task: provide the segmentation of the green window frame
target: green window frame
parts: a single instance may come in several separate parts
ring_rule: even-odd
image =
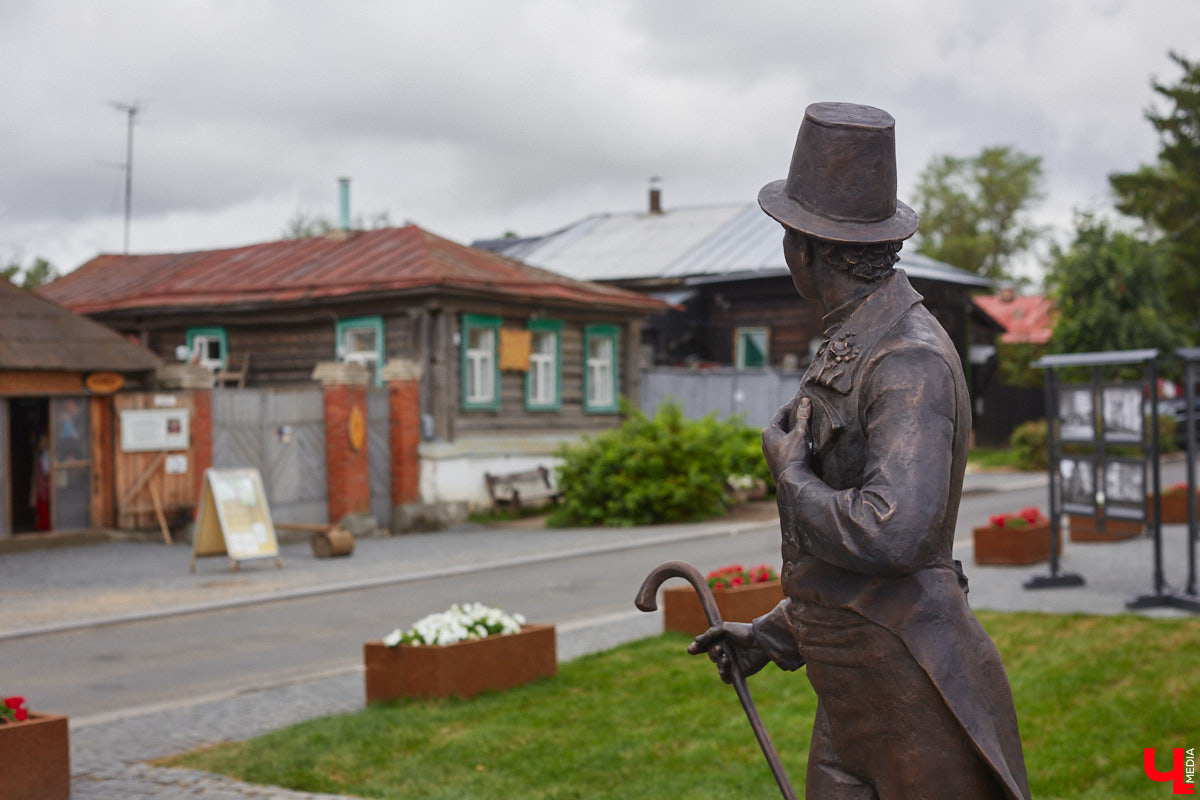
[[[186,329],[186,340],[188,351],[192,355],[188,358],[212,370],[223,369],[227,363],[229,354],[227,336],[225,329],[221,327],[198,327]],[[213,342],[217,344],[219,354],[217,358],[212,358],[210,347]],[[198,346],[203,347],[204,351],[196,359]]]
[[[462,314],[460,329],[460,372],[461,404],[462,410],[499,410],[501,403],[499,356],[499,333],[502,320],[498,316]]]
[[[536,319],[527,321],[527,328],[531,333],[530,370],[526,373],[525,386],[525,405],[527,410],[536,411],[560,410],[562,406],[562,321],[547,319]],[[544,349],[539,349],[539,345],[550,345]]]
[[[770,329],[764,326],[735,327],[735,366],[740,369],[770,366]]]
[[[336,360],[345,363],[349,362],[365,364],[371,371],[374,385],[378,387],[383,386],[382,369],[385,359],[385,331],[382,316],[375,315],[350,318],[336,321]],[[350,350],[346,344],[346,336],[353,331],[371,330],[374,337],[374,350]]]
[[[619,370],[618,329],[615,325],[589,325],[584,328],[583,355],[583,405],[585,413],[611,413],[619,411]]]

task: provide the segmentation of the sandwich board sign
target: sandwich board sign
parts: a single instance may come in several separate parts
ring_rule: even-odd
[[[230,559],[232,571],[238,571],[240,561],[274,557],[277,567],[281,566],[278,545],[259,471],[251,468],[225,469],[209,469],[205,471],[193,543],[193,555],[190,570],[194,573],[197,557],[226,555]]]

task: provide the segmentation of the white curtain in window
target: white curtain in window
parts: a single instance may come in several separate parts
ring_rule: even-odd
[[[468,333],[467,364],[467,378],[466,397],[469,402],[490,402],[494,400],[494,374],[495,340],[494,330],[490,328],[471,328]]]
[[[535,332],[532,336],[532,344],[530,358],[530,385],[529,400],[531,404],[542,405],[550,405],[556,403],[556,371],[555,367],[556,353],[556,336],[550,332]]]
[[[607,337],[594,337],[589,340],[589,348],[587,361],[588,377],[588,404],[594,406],[608,406],[613,404],[613,340]]]

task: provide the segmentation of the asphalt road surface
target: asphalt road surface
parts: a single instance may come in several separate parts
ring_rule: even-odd
[[[456,602],[477,600],[524,615],[532,622],[571,624],[598,617],[633,612],[633,599],[643,577],[663,560],[683,559],[705,570],[733,562],[779,564],[777,523],[767,523],[740,534],[624,549],[617,552],[570,557],[527,565],[480,569],[466,576],[415,581],[314,597],[269,602],[237,608],[43,634],[0,642],[0,684],[20,687],[23,694],[38,698],[39,708],[79,718],[182,703],[231,692],[281,684],[361,668],[361,644]],[[964,496],[957,539],[969,547],[970,527],[993,513],[1046,504],[1045,488]]]

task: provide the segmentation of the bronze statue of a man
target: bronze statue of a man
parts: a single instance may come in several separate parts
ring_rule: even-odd
[[[1011,692],[999,654],[967,605],[965,577],[951,555],[971,426],[969,398],[956,349],[896,264],[901,243],[919,227],[915,212],[896,198],[894,119],[881,109],[842,103],[819,103],[806,109],[787,179],[770,183],[758,194],[761,208],[784,226],[783,252],[800,296],[817,300],[824,310],[825,336],[794,399],[781,408],[763,433],[763,453],[777,487],[782,539],[784,601],[754,623],[726,623],[699,636],[689,652],[708,652],[728,681],[730,653],[748,676],[772,662],[789,671],[804,666],[819,699],[805,783],[811,800],[1029,799],[1029,789]]]

